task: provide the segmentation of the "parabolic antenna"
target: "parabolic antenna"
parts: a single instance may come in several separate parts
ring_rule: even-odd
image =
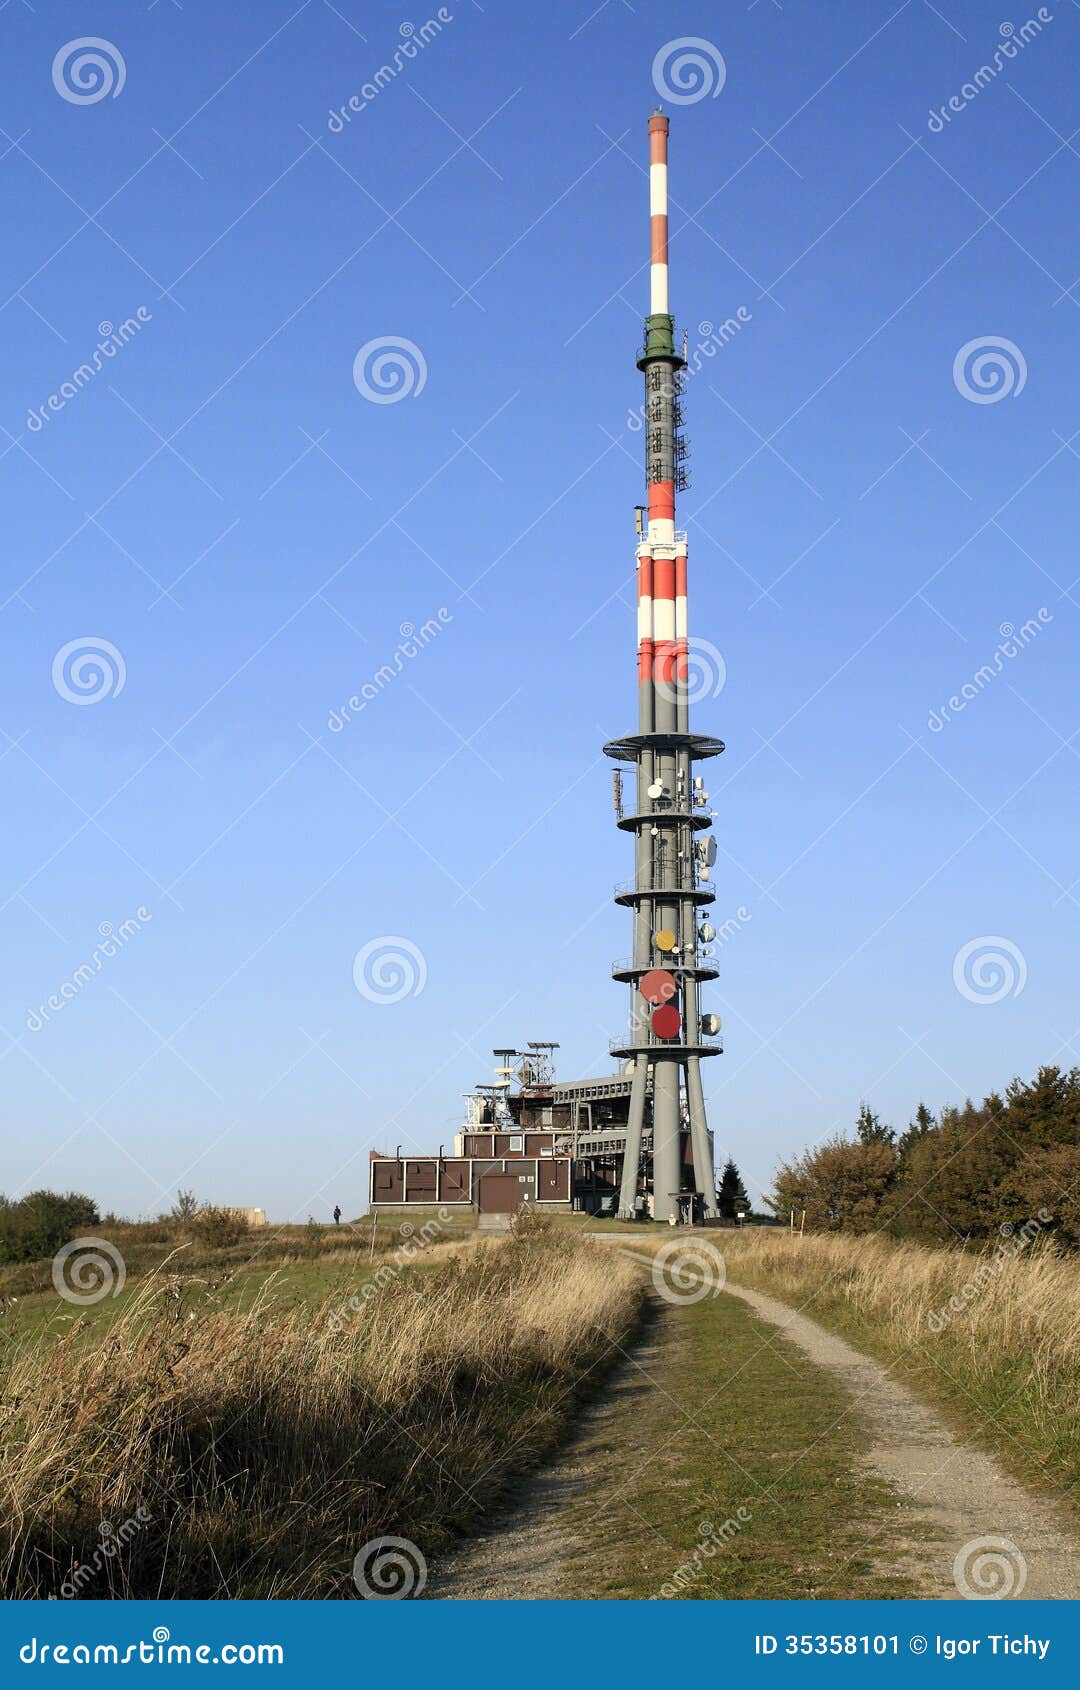
[[[669,1039],[676,1038],[682,1026],[680,1012],[672,1004],[664,1004],[653,1011],[651,1018],[651,1025],[654,1033],[660,1038]]]
[[[668,1003],[676,995],[677,985],[675,978],[669,971],[661,969],[652,969],[643,975],[639,983],[639,991],[646,1001],[655,1006]]]

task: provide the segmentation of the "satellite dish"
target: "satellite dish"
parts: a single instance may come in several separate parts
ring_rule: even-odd
[[[639,983],[638,990],[647,1001],[655,1007],[668,1002],[676,996],[677,986],[675,978],[669,971],[660,969],[651,969],[643,975]]]
[[[664,792],[664,788],[662,782],[653,782],[647,789],[647,795],[654,800],[660,798]]]
[[[717,852],[717,847],[715,838],[711,836],[704,842],[703,854],[705,863],[710,866],[715,863]]]
[[[702,866],[699,871],[699,877],[702,882],[707,882],[710,877],[710,871],[708,866]]]
[[[711,923],[705,922],[699,930],[699,937],[705,942],[711,942],[715,937],[715,929]]]
[[[702,1027],[707,1036],[715,1036],[721,1030],[721,1021],[718,1015],[709,1013],[702,1017]]]
[[[672,1004],[665,1004],[652,1011],[651,1022],[652,1029],[658,1038],[669,1039],[676,1037],[680,1031],[682,1023],[679,1011]]]

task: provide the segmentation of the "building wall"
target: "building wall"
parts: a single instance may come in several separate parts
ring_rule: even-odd
[[[530,1198],[568,1208],[572,1194],[571,1160],[565,1157],[513,1154],[444,1159],[433,1157],[412,1157],[401,1159],[373,1156],[370,1162],[369,1201],[374,1207],[422,1205],[432,1207],[457,1203],[477,1205],[479,1182],[486,1173],[520,1172],[530,1180]],[[481,1134],[483,1141],[504,1136]]]
[[[267,1225],[267,1217],[264,1209],[260,1207],[227,1206],[226,1213],[246,1222],[250,1227],[262,1227]]]

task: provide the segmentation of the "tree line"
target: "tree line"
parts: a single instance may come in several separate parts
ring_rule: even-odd
[[[857,1232],[880,1231],[933,1243],[986,1240],[1035,1220],[1067,1248],[1080,1246],[1080,1068],[1042,1067],[1032,1081],[1014,1080],[1004,1093],[942,1109],[937,1117],[921,1102],[907,1127],[897,1132],[863,1102],[852,1137],[842,1133],[812,1147],[779,1167],[772,1203],[780,1215],[794,1214],[809,1230]]]

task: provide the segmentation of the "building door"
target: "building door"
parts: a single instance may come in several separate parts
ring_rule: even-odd
[[[510,1214],[515,1212],[522,1201],[534,1196],[534,1182],[531,1176],[512,1173],[489,1172],[480,1178],[478,1192],[478,1209],[481,1214]]]

